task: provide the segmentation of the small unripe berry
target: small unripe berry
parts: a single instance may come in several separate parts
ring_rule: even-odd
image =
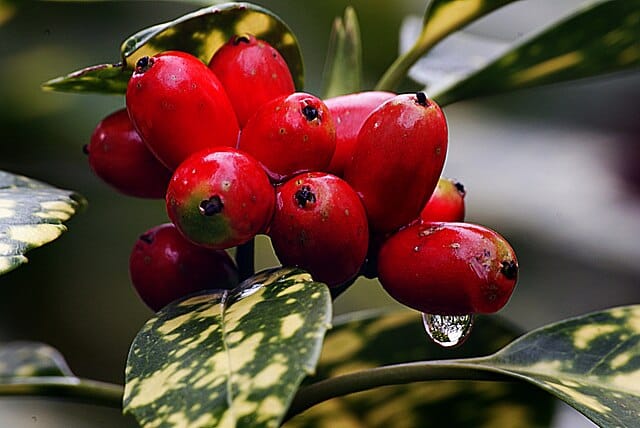
[[[441,177],[434,191],[429,200],[422,210],[419,218],[423,221],[456,222],[460,222],[464,220],[465,214],[465,205],[464,198],[466,194],[464,186],[459,182],[449,179]]]

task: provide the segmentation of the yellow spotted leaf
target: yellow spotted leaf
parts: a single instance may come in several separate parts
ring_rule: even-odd
[[[150,56],[166,50],[178,50],[190,53],[208,63],[215,51],[235,34],[251,33],[275,47],[283,56],[288,65],[297,88],[301,90],[303,86],[303,66],[301,52],[296,38],[288,26],[278,17],[268,10],[250,3],[223,3],[200,9],[171,21],[144,29],[126,39],[121,46],[121,59],[117,62],[87,67],[44,83],[42,88],[51,90],[76,92],[124,93],[136,62],[141,56]]]
[[[343,17],[336,17],[333,24],[324,71],[324,83],[323,98],[328,98],[360,91],[362,87],[362,44],[358,20],[355,11],[352,7],[346,7]]]
[[[470,98],[626,70],[640,66],[640,0],[607,0],[589,3],[568,16],[561,18],[532,34],[525,36],[506,46],[501,46],[478,39],[453,37],[446,39],[411,70],[410,76],[415,80],[426,85],[431,97],[443,105]],[[465,58],[473,58],[465,62]]]
[[[582,413],[600,427],[636,427],[640,418],[640,304],[602,311],[567,320],[538,329],[523,336],[492,356],[466,361],[478,368],[517,377],[540,387],[564,401]]]
[[[165,427],[278,427],[302,379],[314,371],[323,339],[331,317],[331,297],[325,284],[314,282],[308,274],[298,269],[273,269],[250,278],[233,290],[200,294],[172,304],[163,309],[143,327],[132,344],[127,363],[124,408],[125,412],[133,414],[142,426]]]
[[[322,402],[287,422],[285,428],[357,427],[378,428],[399,426],[410,428],[448,427],[452,428],[517,426],[530,428],[549,426],[555,405],[553,397],[537,388],[525,383],[509,383],[462,381],[438,381],[434,382],[418,382],[372,389]],[[328,332],[315,376],[308,378],[305,385],[349,373],[385,365],[457,357],[473,357],[493,352],[513,340],[520,332],[497,317],[477,317],[472,335],[463,345],[455,349],[438,347],[428,339],[419,314],[413,311],[383,312],[376,311],[355,314],[335,320],[333,329]]]
[[[43,376],[73,376],[73,375],[62,355],[55,349],[48,345],[42,343],[17,341],[0,344],[0,383],[11,378],[19,378]]]
[[[63,222],[69,219],[86,204],[85,200],[77,194],[69,191],[59,189],[29,178],[0,171],[0,275],[9,271],[28,261],[24,254],[31,249],[41,246],[54,240],[67,230]]]

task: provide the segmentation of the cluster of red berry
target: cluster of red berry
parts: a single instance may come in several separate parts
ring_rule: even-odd
[[[138,239],[130,259],[130,277],[140,296],[154,310],[190,292],[210,288],[230,288],[238,284],[238,271],[225,250],[250,241],[256,234],[267,234],[281,263],[287,266],[299,266],[330,287],[339,287],[360,275],[378,276],[385,289],[400,302],[426,313],[453,314],[495,312],[505,304],[515,285],[517,270],[516,255],[504,239],[491,230],[462,222],[464,215],[463,186],[441,177],[449,141],[446,119],[439,106],[423,93],[398,95],[387,92],[363,92],[322,100],[308,93],[296,92],[288,66],[276,49],[251,35],[236,35],[215,53],[208,65],[188,53],[172,51],[138,59],[126,93],[126,107],[100,122],[87,147],[90,165],[96,174],[120,191],[133,196],[165,199],[168,215],[172,222],[149,230]]]

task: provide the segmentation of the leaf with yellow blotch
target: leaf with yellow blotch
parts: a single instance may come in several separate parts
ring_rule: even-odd
[[[296,416],[285,424],[285,428],[357,427],[376,428],[401,426],[405,428],[426,428],[447,426],[451,428],[511,426],[548,428],[555,408],[554,397],[529,384],[516,382],[512,383],[461,381],[437,381],[433,382],[420,382],[376,388],[323,402]],[[308,384],[359,370],[414,361],[485,355],[500,348],[515,338],[521,332],[497,317],[479,316],[475,322],[474,332],[463,345],[455,349],[438,347],[427,338],[419,313],[407,310],[390,312],[372,311],[354,314],[335,320],[333,329],[328,332],[315,376],[308,378],[304,384]]]
[[[270,44],[280,52],[288,65],[297,88],[303,89],[303,66],[301,53],[296,37],[285,23],[273,13],[259,6],[248,3],[224,3],[203,8],[168,22],[156,25],[140,31],[126,39],[121,46],[121,58],[119,62],[88,67],[48,81],[43,84],[43,89],[75,92],[124,93],[136,62],[141,56],[151,56],[166,50],[179,50],[195,55],[207,64],[215,52],[234,35],[239,34],[250,33]]]
[[[308,274],[298,269],[273,269],[250,278],[232,291],[212,291],[176,302],[164,308],[142,328],[132,344],[127,364],[124,404],[125,412],[133,414],[141,425],[159,427],[188,426],[192,428],[217,426],[232,427],[278,427],[303,377],[314,371],[325,333],[331,318],[331,297],[325,284],[314,282]]]
[[[27,251],[41,246],[54,240],[68,229],[63,223],[72,217],[75,213],[86,205],[86,201],[79,195],[73,192],[56,188],[33,179],[22,176],[0,171],[0,274],[8,272],[28,261],[24,255]]]

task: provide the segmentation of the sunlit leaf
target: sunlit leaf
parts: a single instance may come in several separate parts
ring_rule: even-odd
[[[207,7],[188,14],[171,21],[144,29],[126,39],[121,46],[121,61],[115,64],[106,64],[88,67],[49,81],[42,84],[45,89],[78,92],[123,93],[136,62],[141,56],[150,56],[166,50],[180,50],[193,54],[208,64],[213,53],[235,34],[250,33],[274,46],[283,56],[289,67],[298,89],[303,87],[303,64],[299,46],[295,36],[284,22],[271,12],[261,7],[248,3],[225,3]]]
[[[278,425],[303,377],[313,371],[320,353],[321,344],[331,316],[331,301],[328,289],[324,284],[313,282],[309,275],[299,270],[278,268],[249,279],[234,290],[199,295],[170,305],[162,310],[146,324],[134,340],[128,359],[124,405],[125,411],[133,414],[143,426],[167,427],[171,426],[208,427],[216,426],[247,427],[274,427]]]
[[[423,19],[420,32],[413,45],[396,60],[382,77],[376,86],[377,90],[395,90],[398,85],[409,69],[419,58],[429,51],[439,42],[447,36],[457,30],[503,6],[512,3],[517,0],[433,0],[428,3]]]
[[[323,99],[341,95],[358,92],[362,89],[362,51],[360,31],[355,10],[351,7],[347,7],[343,17],[338,17],[334,20],[324,72],[324,84]]]
[[[0,383],[9,378],[24,377],[47,376],[71,376],[73,375],[62,355],[57,350],[46,344],[34,342],[19,342],[0,343]]]
[[[333,426],[380,428],[400,425],[406,428],[453,427],[496,427],[500,426],[541,427],[549,426],[555,402],[551,396],[526,383],[453,382],[452,381],[414,383],[379,388],[330,400],[315,406],[286,423],[287,428],[303,427],[307,428]],[[336,320],[335,326],[327,335],[316,375],[306,380],[306,384],[359,370],[412,361],[485,355],[502,347],[518,334],[513,327],[494,317],[478,317],[471,337],[458,349],[445,349],[433,344],[427,337],[419,315],[411,310],[388,313],[378,312],[359,314],[350,319]]]
[[[492,356],[471,361],[474,366],[515,376],[528,381],[552,393],[582,413],[601,427],[628,427],[637,426],[640,415],[640,305],[611,309],[559,322],[528,333]]]
[[[86,204],[85,200],[75,193],[59,189],[29,178],[0,171],[0,274],[14,269],[28,260],[24,255],[27,251],[50,242],[60,236],[67,229],[63,222],[67,220]]]
[[[515,42],[495,59],[490,51],[485,51],[484,61],[478,61],[480,68],[472,67],[459,74],[457,79],[444,87],[440,85],[429,93],[441,106],[464,99],[524,88],[582,78],[629,69],[640,65],[640,0],[608,0],[583,7],[569,16]],[[460,54],[447,45],[450,41],[444,40],[441,52],[449,52],[453,55]],[[421,81],[419,71],[411,75],[422,83],[434,83]],[[481,50],[477,55],[484,55]]]

